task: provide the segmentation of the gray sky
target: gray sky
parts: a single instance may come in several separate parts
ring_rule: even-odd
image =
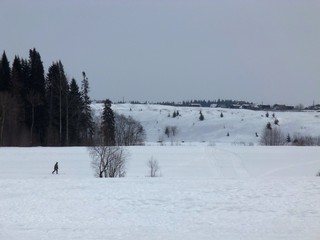
[[[114,101],[122,100],[157,101],[177,101],[195,99],[235,99],[255,102],[311,105],[313,101],[320,104],[320,0],[149,0],[55,0],[0,0],[0,24],[1,28],[0,47],[1,52],[5,50],[11,63],[15,54],[27,59],[29,49],[35,48],[40,52],[46,71],[53,61],[61,60],[70,79],[74,77],[80,85],[83,70],[87,73],[91,90],[90,94],[92,99],[102,99],[109,98]]]

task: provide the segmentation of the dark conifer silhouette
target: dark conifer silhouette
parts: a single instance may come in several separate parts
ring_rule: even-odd
[[[101,131],[103,139],[104,144],[107,146],[114,146],[115,144],[115,119],[113,111],[111,108],[111,106],[112,102],[108,99],[104,101],[104,107],[102,117]]]

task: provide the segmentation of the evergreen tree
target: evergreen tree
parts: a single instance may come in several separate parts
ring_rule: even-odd
[[[28,136],[28,132],[26,126],[26,115],[25,110],[26,104],[25,91],[24,82],[25,84],[25,79],[29,77],[29,76],[25,71],[27,72],[24,67],[25,67],[25,61],[16,56],[13,62],[11,76],[11,81],[12,85],[11,92],[16,102],[15,111],[15,118],[12,122],[14,130],[11,134],[15,136],[15,144],[13,145],[24,146],[28,145],[28,140],[27,142],[26,136]]]
[[[47,124],[48,120],[47,111],[47,107],[45,95],[45,80],[43,64],[41,60],[40,54],[34,49],[29,51],[30,77],[27,81],[26,88],[27,86],[27,95],[26,97],[29,104],[26,109],[27,123],[29,127],[30,131],[30,139],[31,145],[39,144],[41,145],[45,145]]]
[[[199,120],[202,121],[204,120],[204,117],[201,111],[200,112]]]
[[[291,143],[291,137],[289,133],[287,136],[287,140],[286,138],[287,142],[287,143]]]
[[[82,113],[81,117],[80,122],[81,129],[80,130],[83,141],[85,145],[91,144],[92,139],[94,130],[94,126],[92,118],[92,114],[91,107],[90,108],[91,101],[89,95],[89,82],[85,72],[82,72],[83,78],[82,82],[81,83],[81,89],[82,107],[81,111]]]
[[[72,79],[70,85],[70,89],[68,98],[68,102],[69,130],[69,144],[72,145],[77,145],[81,144],[81,141],[79,131],[80,127],[81,109],[82,104],[81,94],[78,86],[75,79]]]
[[[61,61],[54,63],[50,66],[48,71],[46,83],[46,87],[48,107],[48,145],[57,145],[61,146],[68,145],[68,125],[69,127],[68,118],[68,94],[69,88],[67,80],[64,72],[64,68]]]
[[[266,126],[266,129],[271,130],[272,130],[272,126],[270,122],[268,122]]]
[[[102,117],[102,121],[101,130],[104,144],[108,146],[112,146],[115,145],[115,120],[113,110],[111,109],[111,105],[112,103],[108,98],[104,103],[104,107]]]
[[[11,86],[11,78],[10,74],[11,70],[10,69],[10,65],[5,52],[4,51],[1,59],[0,62],[0,92],[7,91],[9,91]]]
[[[176,111],[174,111],[172,117],[173,118],[175,118],[177,115]]]

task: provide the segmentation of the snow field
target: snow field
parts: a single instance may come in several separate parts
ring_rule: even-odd
[[[90,166],[90,158],[85,148],[0,148],[0,239],[42,239],[181,239],[306,239],[318,239],[319,235],[320,203],[319,198],[320,178],[314,176],[320,168],[320,147],[260,147],[210,146],[206,143],[196,144],[176,146],[145,146],[128,148],[127,177],[119,179],[98,179],[93,177],[93,172]],[[152,156],[159,161],[161,177],[155,178],[148,178],[147,160]],[[59,175],[51,175],[53,166],[57,160],[60,164]]]

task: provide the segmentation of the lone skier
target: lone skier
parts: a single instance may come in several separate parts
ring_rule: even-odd
[[[54,166],[54,169],[52,173],[53,175],[54,173],[58,174],[58,168],[59,170],[58,166],[58,162],[56,162]]]

